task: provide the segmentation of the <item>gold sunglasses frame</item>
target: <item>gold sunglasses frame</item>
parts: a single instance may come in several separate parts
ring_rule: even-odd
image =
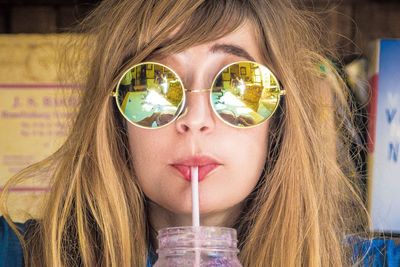
[[[220,71],[216,74],[211,84],[211,88],[207,89],[186,89],[179,75],[171,68],[163,64],[156,62],[146,61],[134,65],[126,70],[121,76],[117,84],[116,88],[112,91],[111,96],[115,98],[116,104],[120,112],[127,121],[137,127],[145,129],[160,129],[167,126],[171,124],[188,111],[188,107],[185,108],[186,104],[186,92],[197,93],[210,92],[210,104],[213,111],[216,116],[224,123],[232,127],[240,129],[247,129],[259,126],[261,125],[270,119],[277,109],[279,105],[282,96],[286,95],[286,90],[284,90],[282,84],[276,76],[271,70],[271,69],[264,65],[253,61],[237,61],[226,65],[222,67]],[[270,116],[259,123],[249,126],[239,126],[231,124],[221,117],[214,107],[212,103],[212,90],[215,82],[219,75],[227,68],[231,66],[240,63],[249,63],[264,67],[269,70],[277,82],[279,86],[279,91],[278,99],[277,103]],[[124,113],[121,108],[117,98],[121,82],[127,72],[139,66],[150,64],[156,64],[166,68],[174,74],[179,81],[182,87],[183,91],[183,95],[182,100],[178,107],[179,109],[176,116],[169,122],[161,126],[155,127],[147,127],[131,121]],[[181,110],[185,110],[183,114]]]

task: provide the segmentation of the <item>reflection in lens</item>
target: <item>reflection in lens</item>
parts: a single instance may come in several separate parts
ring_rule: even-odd
[[[253,62],[247,62],[243,61],[228,66],[219,73],[214,82],[212,88],[212,100],[213,108],[222,119],[232,125],[242,127],[256,125],[268,119],[273,113],[277,107],[280,95],[280,86],[275,76],[267,67]]]
[[[153,128],[165,125],[174,120],[179,113],[183,99],[183,88],[180,80],[176,74],[168,68],[160,64],[152,63],[140,64],[135,66],[127,71],[122,78],[117,88],[117,102],[120,109],[126,118],[131,122],[140,126]]]

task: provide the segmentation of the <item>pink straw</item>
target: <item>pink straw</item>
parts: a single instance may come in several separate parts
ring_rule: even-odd
[[[191,167],[191,177],[192,197],[192,224],[195,228],[196,227],[200,226],[200,221],[199,204],[198,177],[198,166],[194,166],[196,167]]]
[[[198,177],[198,166],[194,166],[196,167],[191,167],[191,176],[192,198],[192,221],[193,227],[196,227],[195,238],[195,259],[194,266],[196,267],[200,267],[201,260],[200,256],[199,243],[198,245],[199,232],[198,234],[200,223],[199,201],[199,192],[198,188],[199,184]]]

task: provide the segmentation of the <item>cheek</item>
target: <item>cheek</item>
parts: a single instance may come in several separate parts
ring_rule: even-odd
[[[231,147],[227,155],[232,154],[232,159],[240,159],[241,163],[247,165],[258,165],[259,162],[264,162],[265,160],[267,146],[268,122],[264,124],[253,128],[247,129],[235,129],[235,132],[230,132],[230,134],[226,136],[226,147]]]
[[[133,161],[135,165],[145,165],[149,166],[161,160],[166,158],[171,151],[171,143],[173,140],[171,136],[171,131],[167,128],[154,130],[150,129],[145,129],[139,128],[133,125],[129,124],[128,127],[128,132],[129,148],[133,157]]]
[[[128,126],[129,146],[132,156],[133,163],[135,167],[135,169],[148,162],[146,159],[152,159],[154,156],[152,152],[154,150],[151,148],[157,146],[154,143],[155,139],[153,139],[142,129],[131,127],[133,126]]]
[[[218,146],[224,147],[225,164],[222,171],[204,182],[201,186],[201,199],[200,199],[202,210],[206,212],[216,210],[225,210],[238,204],[245,200],[253,190],[260,178],[265,164],[267,148],[267,125],[261,126],[246,130],[240,129],[234,131],[230,130],[229,134],[219,140]]]
[[[162,140],[159,135],[155,136],[153,135],[158,131],[147,130],[136,127],[132,125],[128,125],[128,130],[129,148],[131,152],[133,165],[136,175],[143,190],[147,191],[146,189],[156,182],[153,179],[158,176],[153,174],[159,172],[160,164],[158,163],[162,162],[162,155],[164,154],[159,152],[163,150],[163,145]]]
[[[262,126],[244,130],[240,129],[235,133],[231,133],[230,138],[226,138],[223,146],[227,149],[224,154],[225,154],[227,161],[226,169],[228,177],[226,178],[226,182],[230,181],[232,186],[236,187],[236,192],[241,192],[241,197],[244,198],[251,192],[259,180],[265,165],[267,150],[267,143],[268,125],[260,125]]]

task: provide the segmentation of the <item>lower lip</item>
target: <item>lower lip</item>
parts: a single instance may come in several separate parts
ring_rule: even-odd
[[[219,166],[221,165],[217,164],[208,164],[206,165],[198,166],[198,175],[199,181],[202,181],[208,174]],[[171,166],[178,170],[187,181],[191,181],[191,167],[186,165],[173,165]]]

